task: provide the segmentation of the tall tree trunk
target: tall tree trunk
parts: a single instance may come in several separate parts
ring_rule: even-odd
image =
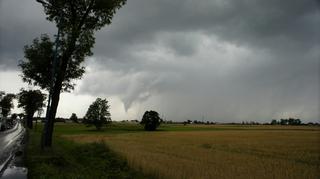
[[[57,110],[58,105],[60,98],[60,94],[61,86],[60,89],[59,91],[59,87],[57,87],[57,88],[53,90],[51,106],[50,105],[49,116],[49,120],[45,130],[44,146],[47,147],[51,147],[52,145],[52,137],[54,126],[54,122]],[[58,85],[60,86],[62,85]]]
[[[34,128],[33,127],[33,120],[32,122],[33,118],[33,114],[35,113],[29,112],[26,117],[27,123],[27,127],[30,129]]]
[[[62,83],[65,76],[66,70],[67,70],[68,58],[64,57],[66,58],[62,58],[62,65],[56,80],[54,85],[52,95],[52,99],[49,111],[49,117],[46,125],[44,129],[43,138],[43,147],[51,147],[52,145],[52,137],[54,126],[54,122],[58,106],[60,98],[60,94],[62,87]]]
[[[59,102],[60,98],[60,94],[62,87],[63,80],[65,79],[65,76],[70,58],[75,48],[75,44],[77,39],[79,35],[79,33],[75,33],[72,38],[66,50],[61,59],[62,62],[59,70],[58,71],[57,77],[54,85],[52,95],[52,99],[49,111],[49,118],[43,132],[42,147],[51,147],[52,145],[52,139],[54,127],[54,122]]]

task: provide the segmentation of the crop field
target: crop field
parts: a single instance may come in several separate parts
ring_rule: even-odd
[[[111,129],[98,133],[88,133],[82,134],[78,132],[71,135],[61,133],[63,137],[80,143],[88,143],[96,141],[103,141],[114,151],[127,159],[129,166],[150,176],[154,176],[157,178],[320,178],[320,131],[319,127],[297,126],[232,126],[214,125],[210,126],[202,125],[198,125],[194,126],[190,125],[185,126],[181,125],[168,125],[161,128],[156,132],[145,132],[137,128],[133,130],[119,132],[115,132]],[[131,129],[128,125],[126,129]]]

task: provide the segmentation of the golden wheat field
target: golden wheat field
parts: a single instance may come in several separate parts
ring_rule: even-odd
[[[91,135],[80,135],[64,136],[70,139],[79,142],[90,142],[102,140],[115,151],[126,158],[130,166],[147,174],[160,178],[269,178],[277,178],[281,179],[288,178],[320,178],[320,130],[309,128],[305,130],[302,128],[282,129],[278,127],[274,130],[223,130],[201,131],[176,131],[154,132],[146,132],[119,134]]]

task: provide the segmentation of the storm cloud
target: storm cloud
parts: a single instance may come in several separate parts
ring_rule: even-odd
[[[96,43],[93,50],[94,55],[86,60],[87,72],[73,94],[80,96],[107,97],[119,99],[127,116],[121,115],[126,119],[140,118],[144,110],[155,109],[169,120],[181,121],[188,119],[202,119],[214,121],[269,121],[273,118],[288,117],[298,117],[305,121],[319,121],[320,45],[320,13],[318,1],[288,0],[284,1],[242,0],[237,1],[223,0],[180,1],[176,0],[128,0],[127,4],[117,12],[111,25],[96,33]],[[23,47],[42,33],[54,34],[56,30],[54,25],[46,21],[40,5],[33,1],[1,0],[0,23],[0,70],[17,70],[17,61],[23,58]]]

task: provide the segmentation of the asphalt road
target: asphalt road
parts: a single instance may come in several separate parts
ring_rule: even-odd
[[[23,126],[18,122],[13,128],[5,131],[0,132],[0,178],[1,176],[1,175],[6,169],[9,165],[11,159],[14,158],[15,152],[19,149],[21,141],[22,140],[25,133],[25,130]]]

